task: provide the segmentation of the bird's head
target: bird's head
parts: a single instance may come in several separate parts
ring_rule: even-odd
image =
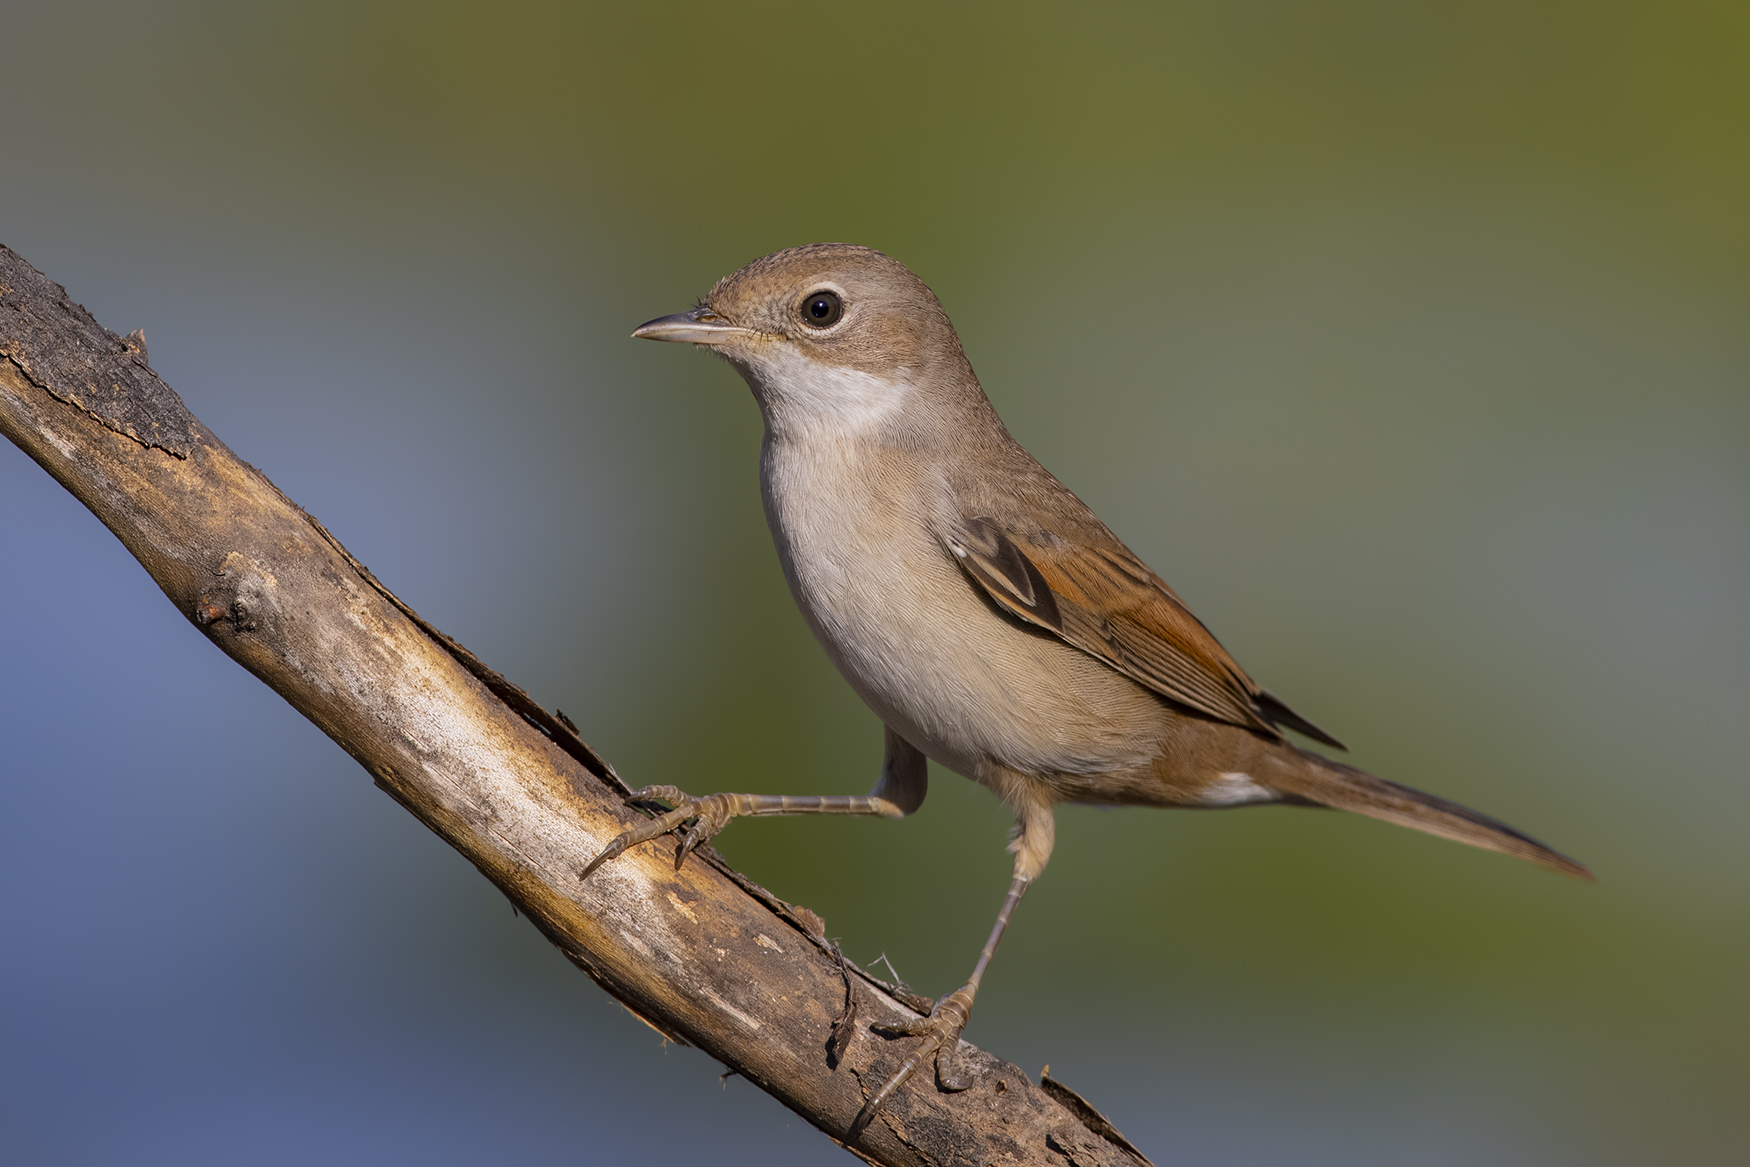
[[[854,245],[830,243],[791,248],[768,255],[723,278],[694,310],[649,321],[633,332],[634,337],[702,345],[732,363],[748,382],[773,428],[861,429],[918,407],[941,406],[965,395],[967,384],[981,397],[950,320],[932,291],[903,264],[877,251]]]

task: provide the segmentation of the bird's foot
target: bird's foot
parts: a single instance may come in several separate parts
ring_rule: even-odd
[[[696,797],[669,785],[651,785],[633,792],[627,801],[634,802],[656,801],[669,804],[673,809],[622,832],[582,870],[579,879],[586,879],[602,864],[620,855],[632,847],[675,830],[691,822],[681,837],[675,859],[676,870],[680,868],[688,854],[718,833],[737,813],[748,813],[737,805],[747,796],[732,794],[718,794]]]
[[[677,850],[675,866],[678,870],[688,853],[720,831],[732,817],[825,814],[900,817],[906,812],[901,806],[882,796],[738,794],[722,793],[696,797],[670,785],[650,785],[630,794],[629,802],[666,802],[674,808],[654,819],[623,831],[583,871],[580,878],[587,878],[597,867],[634,846],[688,824]]]
[[[968,1021],[974,998],[975,985],[969,984],[938,1001],[928,1017],[875,1025],[870,1029],[888,1036],[919,1036],[924,1040],[913,1050],[900,1067],[865,1104],[850,1128],[850,1137],[855,1138],[865,1128],[880,1108],[916,1071],[933,1053],[935,1057],[937,1082],[944,1091],[955,1092],[971,1088],[973,1081],[956,1073],[954,1059],[961,1033]]]

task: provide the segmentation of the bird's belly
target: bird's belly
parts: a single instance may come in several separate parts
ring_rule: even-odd
[[[1040,777],[1099,774],[1147,767],[1156,754],[1166,707],[1146,690],[1080,651],[998,613],[971,584],[929,531],[926,517],[900,502],[855,489],[791,489],[767,493],[768,517],[791,590],[813,631],[852,687],[886,723],[939,764],[987,783],[1002,768]],[[824,497],[834,500],[830,513],[809,502]]]

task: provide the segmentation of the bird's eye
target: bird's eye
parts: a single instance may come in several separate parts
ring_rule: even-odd
[[[811,328],[820,329],[829,328],[840,320],[843,314],[843,305],[840,296],[832,291],[822,290],[814,293],[805,298],[801,306],[800,314],[803,323]]]

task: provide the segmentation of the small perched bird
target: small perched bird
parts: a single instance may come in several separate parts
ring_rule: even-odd
[[[1296,747],[1285,729],[1339,749],[1345,747],[1250,678],[1167,585],[1010,435],[983,390],[937,297],[905,265],[873,249],[843,244],[819,244],[775,252],[722,279],[696,309],[640,325],[633,337],[702,345],[731,364],[751,388],[765,422],[761,478],[765,511],[788,584],[808,624],[846,680],[885,724],[885,761],[869,796],[690,795],[666,785],[637,792],[674,809],[617,837],[583,875],[632,846],[684,826],[676,862],[738,815],[829,814],[908,815],[925,800],[928,758],[993,790],[1015,813],[1013,881],[967,984],[939,1001],[929,1017],[885,1029],[923,1039],[852,1123],[852,1137],[932,1053],[943,1089],[964,1089],[951,1058],[988,965],[1020,897],[1049,861],[1058,802],[1207,808],[1283,802],[1348,810],[1591,878],[1584,867],[1495,819]]]

